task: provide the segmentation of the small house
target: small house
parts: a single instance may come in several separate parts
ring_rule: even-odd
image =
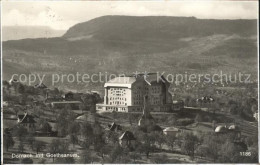
[[[119,144],[123,147],[127,147],[131,148],[134,143],[136,139],[137,138],[135,138],[133,133],[129,131],[125,131],[119,138]]]
[[[178,128],[174,127],[168,127],[164,129],[163,132],[165,135],[174,136],[176,136],[180,131]]]
[[[51,102],[51,107],[57,109],[62,109],[67,108],[71,110],[80,110],[80,105],[83,103],[80,101],[53,101],[55,102]]]
[[[172,110],[174,111],[178,111],[183,109],[184,107],[184,101],[182,100],[174,100],[172,106]]]
[[[22,115],[18,115],[18,121],[17,121],[19,125],[20,125],[27,129],[28,132],[34,132],[35,130],[36,125],[35,127],[35,125],[36,121],[35,121],[33,116],[26,113]]]
[[[219,125],[221,126],[217,126],[215,130],[215,133],[220,134],[227,133],[228,131],[227,127],[225,126]]]
[[[230,125],[228,129],[229,133],[233,133],[235,137],[234,136],[235,140],[240,140],[241,138],[241,133],[240,129],[237,125],[233,124],[234,125]]]
[[[114,122],[110,125],[110,123],[108,126],[110,131],[114,131],[115,132],[123,130],[122,129],[122,127]]]
[[[35,88],[42,89],[46,89],[47,87],[45,84],[41,83],[39,84],[37,84],[33,87]]]

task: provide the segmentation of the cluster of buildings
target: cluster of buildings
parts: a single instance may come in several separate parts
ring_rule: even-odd
[[[142,108],[144,103],[144,97],[147,96],[149,97],[149,104],[151,105],[150,110],[156,112],[170,112],[174,110],[180,110],[184,105],[183,101],[178,101],[173,103],[171,93],[168,91],[170,84],[163,76],[159,76],[156,74],[151,73],[146,75],[144,74],[133,75],[129,76],[117,77],[107,82],[104,86],[105,90],[104,103],[96,105],[96,109],[102,111],[106,111],[129,112],[142,112]]]

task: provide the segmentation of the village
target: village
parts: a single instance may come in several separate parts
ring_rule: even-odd
[[[193,98],[193,103],[189,97],[180,97],[185,93],[176,91],[174,96],[169,91],[170,85],[163,77],[157,82],[153,74],[145,75],[140,74],[136,76],[118,77],[104,84],[104,98],[97,92],[82,93],[64,92],[56,88],[49,89],[44,83],[33,86],[26,86],[14,79],[3,82],[3,88],[4,100],[3,104],[4,152],[4,162],[9,163],[205,163],[214,162],[218,163],[225,162],[254,162],[258,160],[257,119],[257,111],[251,112],[251,117],[243,118],[233,111],[237,109],[236,102],[230,101],[221,107],[229,107],[227,112],[217,105],[220,100],[213,95],[205,95]],[[251,98],[247,100],[247,104],[252,109],[257,105],[257,101]],[[14,154],[29,154],[34,156],[23,158],[13,157]],[[69,156],[60,157],[56,154]],[[42,154],[41,158],[36,156]],[[231,154],[236,156],[231,158]]]

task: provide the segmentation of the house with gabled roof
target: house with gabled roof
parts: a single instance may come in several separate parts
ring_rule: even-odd
[[[21,115],[18,115],[18,119],[17,121],[18,125],[20,125],[27,129],[28,132],[34,132],[35,130],[36,125],[35,127],[36,121],[34,120],[34,116],[27,114],[29,113],[25,113]]]
[[[119,138],[119,144],[123,147],[127,147],[131,148],[136,139],[137,138],[135,138],[133,133],[129,131],[125,131]]]
[[[122,127],[114,122],[113,123],[108,125],[109,127],[110,132],[111,131],[115,131],[115,132],[123,130],[122,129]]]

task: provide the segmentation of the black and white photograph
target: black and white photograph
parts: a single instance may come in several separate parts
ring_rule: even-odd
[[[196,1],[51,1],[1,1],[1,150],[1,164],[221,164],[259,164],[259,138],[258,134],[259,124],[258,102],[259,72],[259,38],[258,1],[224,1],[220,0]]]

